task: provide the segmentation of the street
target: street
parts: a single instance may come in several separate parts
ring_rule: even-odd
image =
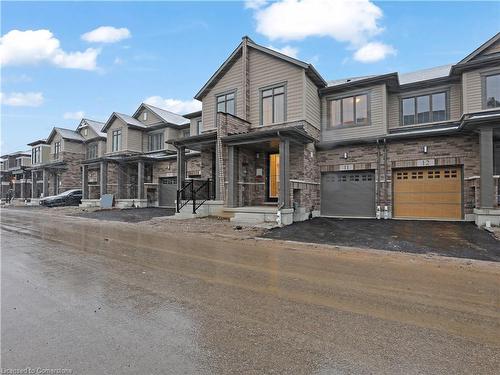
[[[349,374],[499,373],[500,364],[500,264],[491,262],[360,249],[301,244],[274,240],[233,238],[229,236],[199,235],[155,230],[144,225],[112,222],[50,214],[39,211],[1,209],[1,364],[2,368],[71,368],[74,374],[232,374],[242,373]]]

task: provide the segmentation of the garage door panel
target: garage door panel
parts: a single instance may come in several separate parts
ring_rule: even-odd
[[[344,216],[373,217],[375,214],[375,180],[373,172],[363,171],[358,172],[331,172],[322,174],[321,187],[321,211],[322,215],[331,216]]]
[[[431,167],[427,168],[421,168],[395,171],[393,175],[394,217],[423,218],[461,219],[462,215],[462,186],[461,169],[457,167]]]

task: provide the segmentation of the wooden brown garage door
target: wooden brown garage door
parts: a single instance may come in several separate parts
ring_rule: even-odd
[[[395,170],[393,174],[394,216],[402,218],[462,219],[462,176],[460,167],[427,167],[425,168],[416,168],[399,170]]]

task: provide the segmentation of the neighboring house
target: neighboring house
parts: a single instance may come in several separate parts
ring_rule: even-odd
[[[88,206],[97,205],[99,197],[105,194],[114,194],[117,206],[122,207],[137,207],[152,206],[173,207],[176,193],[177,175],[176,148],[165,142],[188,135],[189,129],[189,120],[177,114],[146,104],[142,103],[132,116],[114,112],[103,126],[101,132],[107,136],[106,147],[96,154],[96,158],[89,158],[82,163],[83,172],[82,183],[84,198],[81,205]],[[189,161],[187,165],[188,175],[193,178],[199,177],[200,171],[198,153],[189,153]],[[96,171],[97,177],[93,184],[90,171]]]
[[[1,156],[0,181],[0,197],[3,202],[7,197],[23,200],[31,198],[31,180],[28,172],[27,171],[31,164],[30,151],[24,152],[19,151]]]
[[[383,217],[452,220],[475,220],[479,224],[489,221],[499,223],[500,125],[500,34],[497,34],[457,64],[404,74],[394,73],[345,79],[326,82],[311,65],[258,45],[246,37],[195,96],[202,104],[202,112],[190,115],[190,136],[172,141],[178,151],[179,166],[183,165],[186,148],[201,152],[201,178],[215,182],[215,198],[200,208],[199,215],[210,213],[233,215],[235,220],[262,221],[276,220],[279,211],[284,224],[318,215],[341,217]],[[177,189],[185,189],[187,184],[181,171]]]
[[[67,190],[81,188],[81,167],[80,163],[84,160],[91,144],[99,144],[103,137],[99,132],[98,124],[103,124],[92,120],[83,119],[76,130],[54,127],[47,139],[33,142],[29,144],[32,148],[32,165],[31,170],[33,182],[34,180],[32,195],[34,200],[43,196],[56,195]]]

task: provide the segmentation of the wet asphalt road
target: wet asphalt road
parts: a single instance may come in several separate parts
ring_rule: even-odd
[[[71,368],[75,374],[208,374],[215,373],[374,374],[469,373],[494,374],[500,366],[500,270],[498,263],[380,252],[335,249],[262,240],[238,240],[213,236],[186,238],[174,233],[156,233],[136,224],[102,222],[88,219],[2,209],[1,226],[2,274],[1,347],[2,368]]]

